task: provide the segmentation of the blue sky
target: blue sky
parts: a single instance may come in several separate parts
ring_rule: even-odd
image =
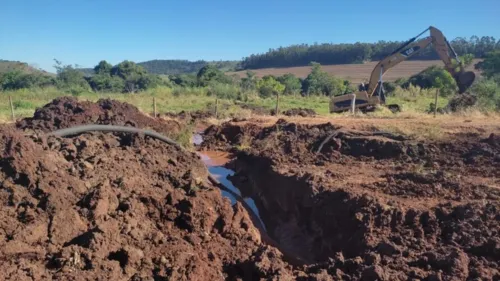
[[[431,24],[437,27],[450,39],[458,36],[485,35],[500,38],[500,0],[417,0],[413,1],[397,0],[310,0],[306,1],[284,0],[257,0],[249,1],[227,0],[63,0],[0,0],[0,59],[23,61],[51,71],[54,57],[66,64],[77,64],[84,67],[92,67],[104,58],[113,65],[126,59],[138,62],[154,59],[223,60],[236,60],[253,53],[262,53],[271,48],[301,43],[328,42],[338,43],[349,42],[374,42],[380,40],[405,40],[419,33]]]

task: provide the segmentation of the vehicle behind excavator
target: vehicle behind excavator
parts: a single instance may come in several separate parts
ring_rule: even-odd
[[[438,55],[445,65],[445,69],[452,75],[457,84],[460,94],[465,93],[475,80],[475,74],[470,71],[465,71],[463,66],[460,63],[460,59],[446,38],[440,30],[431,26],[416,36],[407,41],[376,65],[371,74],[369,83],[366,85],[362,84],[358,92],[335,97],[330,100],[330,112],[335,113],[347,111],[351,109],[354,94],[355,96],[355,108],[364,111],[368,111],[372,110],[378,105],[386,105],[385,93],[383,86],[383,76],[389,69],[406,60],[431,44],[432,44]],[[413,44],[419,37],[429,30],[431,35],[422,39]],[[399,111],[399,105],[387,105],[393,111]]]

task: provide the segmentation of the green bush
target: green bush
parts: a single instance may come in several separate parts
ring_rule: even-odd
[[[94,91],[99,91],[118,92],[122,92],[124,89],[125,84],[124,80],[119,77],[115,76],[112,76],[108,74],[96,74],[88,79],[90,85]]]
[[[345,93],[346,87],[343,80],[332,76],[325,72],[320,69],[320,64],[316,63],[312,63],[312,71],[306,78],[303,82],[302,87],[303,90],[306,95],[321,95],[334,96],[341,95]]]
[[[285,87],[283,94],[296,94],[300,93],[302,87],[301,82],[301,80],[294,75],[292,74],[284,74],[283,76],[277,77],[277,81],[284,85]]]
[[[282,94],[285,89],[285,86],[279,82],[272,76],[268,75],[257,81],[257,88],[261,97],[265,98],[273,96],[280,94]]]
[[[208,87],[208,92],[206,93],[210,96],[215,96],[219,98],[228,99],[237,99],[238,96],[240,91],[240,88],[234,85],[217,82],[211,82]]]
[[[450,73],[441,67],[435,66],[431,66],[423,71],[409,78],[408,82],[402,87],[408,87],[409,84],[423,88],[423,89],[434,88],[440,89],[440,95],[444,97],[450,96],[456,93],[458,89],[457,85],[454,79]]]
[[[493,79],[482,79],[478,81],[471,87],[470,92],[476,95],[477,99],[477,106],[482,109],[487,110],[500,110],[500,84]]]
[[[21,71],[17,70],[15,71],[10,71],[0,75],[0,89],[7,90],[11,90],[26,89],[36,87],[45,87],[50,86],[56,84],[53,78],[49,76],[41,74],[35,73],[24,73]]]
[[[478,69],[482,70],[485,76],[490,78],[494,76],[495,75],[500,73],[500,50],[495,50],[497,51],[490,52],[488,53],[483,61],[475,65],[475,68]]]

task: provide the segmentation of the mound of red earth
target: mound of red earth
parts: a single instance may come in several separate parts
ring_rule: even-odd
[[[477,101],[477,97],[474,95],[468,93],[464,93],[462,94],[458,94],[453,97],[449,102],[445,109],[450,111],[453,112],[464,110],[471,107],[475,105]]]
[[[201,110],[198,110],[194,111],[182,111],[178,113],[166,113],[165,116],[181,120],[187,123],[191,123],[209,118],[214,117],[215,115],[213,111],[209,111],[209,110],[205,111]]]
[[[292,108],[294,109],[290,109],[283,112],[284,115],[289,116],[295,116],[308,117],[312,117],[316,116],[316,112],[314,110],[305,108]]]
[[[285,249],[310,263],[301,273],[304,280],[500,280],[500,189],[498,185],[500,161],[500,146],[496,134],[486,138],[475,136],[450,141],[420,142],[384,132],[370,132],[350,131],[330,124],[314,125],[299,125],[281,120],[273,126],[261,128],[248,124],[228,123],[219,128],[209,128],[207,141],[216,140],[215,145],[223,138],[232,144],[232,150],[237,151],[236,158],[230,165],[237,173],[230,179],[242,190],[243,195],[254,199],[270,236]],[[218,139],[211,137],[217,130]]]
[[[150,129],[166,135],[172,135],[178,132],[181,128],[178,122],[171,120],[167,121],[150,117],[140,112],[138,108],[130,104],[108,99],[102,99],[96,102],[80,101],[72,97],[62,97],[53,100],[52,102],[36,110],[33,117],[20,120],[16,124],[19,129],[47,132],[70,127],[77,125],[94,124],[131,126]]]
[[[141,135],[89,133],[69,138],[47,136],[38,132],[84,124],[88,122],[146,126],[170,130],[170,123],[159,120],[152,121],[129,105],[108,101],[100,101],[95,104],[62,98],[37,111],[35,117],[18,122],[19,129],[12,126],[0,126],[0,205],[0,280],[227,280],[263,278],[280,275],[292,277],[291,267],[283,261],[280,251],[260,243],[261,235],[249,218],[248,212],[238,203],[232,206],[229,199],[222,197],[220,190],[207,181],[208,170],[196,154]]]

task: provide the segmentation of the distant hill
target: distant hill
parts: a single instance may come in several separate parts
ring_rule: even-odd
[[[27,73],[40,73],[50,75],[55,75],[52,73],[50,73],[46,71],[33,67],[26,63],[17,61],[12,61],[4,60],[0,59],[0,74],[12,71],[16,71],[16,70]]]
[[[141,62],[137,64],[142,66],[150,73],[162,75],[171,75],[189,73],[196,73],[204,66],[208,64],[213,64],[217,66],[220,70],[225,71],[234,71],[239,62],[240,61],[205,61],[201,60],[197,61],[179,60],[150,60],[152,61]],[[92,68],[82,68],[81,71],[88,75],[92,75],[94,72]]]

